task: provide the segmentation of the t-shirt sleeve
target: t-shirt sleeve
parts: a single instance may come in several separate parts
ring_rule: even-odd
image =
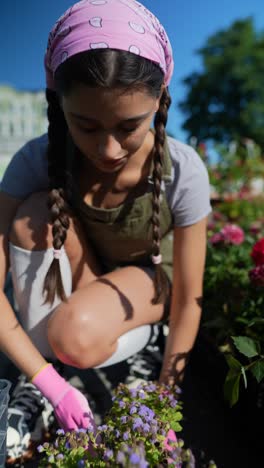
[[[23,200],[33,193],[40,191],[47,190],[49,185],[48,178],[48,166],[46,158],[46,151],[48,143],[48,138],[46,133],[44,135],[29,141],[12,157],[5,171],[0,184],[0,190],[16,198]]]
[[[200,157],[193,148],[176,140],[169,138],[168,140],[172,163],[172,181],[166,186],[166,192],[169,205],[173,215],[175,226],[187,226],[196,223],[208,215],[212,210],[210,202],[210,184],[207,170],[205,165]]]

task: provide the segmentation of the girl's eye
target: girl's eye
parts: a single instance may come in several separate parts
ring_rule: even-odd
[[[121,128],[119,131],[126,133],[132,133],[136,131],[137,130],[137,126],[136,128]],[[80,130],[85,133],[92,133],[97,131],[97,129],[93,128],[86,128],[80,127]]]
[[[127,129],[129,128],[125,128],[121,130],[126,133],[132,133],[136,131],[137,129],[138,128]]]
[[[84,128],[80,127],[80,130],[85,133],[91,133],[96,131],[96,129],[92,129]]]

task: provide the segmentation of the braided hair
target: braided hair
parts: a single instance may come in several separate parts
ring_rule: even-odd
[[[48,209],[49,207],[52,226],[53,244],[54,251],[60,250],[65,241],[69,224],[69,220],[67,200],[67,188],[69,192],[69,184],[67,184],[67,171],[65,159],[67,127],[63,112],[60,106],[57,94],[53,90],[46,89],[46,97],[48,104],[47,114],[49,123],[48,130],[48,137],[49,141],[47,150],[48,168],[49,184]],[[62,281],[59,262],[58,258],[54,258],[51,264],[44,281],[43,290],[45,296],[45,302],[54,303],[56,292],[61,300],[66,300],[66,297]]]
[[[48,109],[47,113],[49,122],[48,135],[49,142],[47,151],[49,183],[48,205],[51,216],[54,252],[60,250],[66,239],[69,222],[69,202],[71,194],[71,180],[72,175],[68,169],[66,156],[67,150],[68,129],[60,103],[60,97],[65,96],[73,90],[75,83],[82,83],[90,87],[97,87],[111,89],[115,88],[143,90],[153,97],[158,98],[161,94],[164,78],[163,74],[158,65],[140,56],[124,51],[107,49],[82,52],[71,57],[60,65],[55,74],[56,91],[46,90],[46,97],[48,104]],[[168,111],[171,101],[168,88],[164,88],[160,101],[160,105],[154,120],[155,127],[153,185],[153,214],[152,218],[153,236],[152,253],[154,258],[160,255],[160,242],[161,238],[159,217],[162,169],[164,154],[165,131]],[[55,255],[44,282],[43,291],[46,297],[46,302],[53,303],[56,293],[61,300],[66,300],[65,292],[63,286],[59,262]],[[152,303],[164,303],[168,294],[168,281],[161,264],[157,264],[155,268],[155,275],[154,279],[155,293]]]
[[[160,201],[162,172],[162,165],[164,157],[165,130],[168,114],[168,110],[171,104],[171,100],[168,89],[165,88],[160,100],[160,105],[154,120],[155,133],[154,152],[153,186],[153,213],[152,217],[153,235],[153,256],[157,258],[160,254],[160,242],[161,238],[160,229]],[[155,274],[154,279],[155,295],[153,299],[153,304],[161,303],[165,303],[169,290],[169,285],[167,277],[161,263],[155,264]]]

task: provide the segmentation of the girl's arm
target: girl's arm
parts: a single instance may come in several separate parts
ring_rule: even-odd
[[[1,284],[0,293],[0,350],[4,352],[11,360],[33,383],[50,402],[54,409],[55,414],[61,427],[65,430],[81,428],[86,428],[91,425],[95,428],[94,419],[87,400],[81,392],[74,388],[59,375],[52,365],[47,362],[34,345],[19,323],[3,291],[6,275],[9,268],[9,251],[8,244],[10,228],[18,207],[21,201],[0,192],[0,280]]]
[[[207,217],[195,224],[185,227],[175,227],[174,230],[173,276],[172,297],[169,322],[169,333],[167,337],[164,358],[160,378],[160,382],[173,383],[179,383],[182,379],[185,365],[188,359],[196,338],[200,322],[202,306],[202,295],[206,250],[206,235]]]
[[[1,286],[0,291],[0,350],[4,352],[18,368],[30,378],[47,362],[45,360],[38,351],[22,328],[17,319],[3,291],[4,284],[9,267],[9,252],[8,243],[10,228],[16,212],[21,200],[12,197],[2,192],[0,192],[0,279]]]

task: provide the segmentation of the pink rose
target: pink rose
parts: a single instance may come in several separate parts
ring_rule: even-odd
[[[244,231],[238,226],[234,224],[226,224],[221,230],[220,232],[224,238],[224,242],[236,245],[240,245],[244,240]]]
[[[214,245],[221,243],[223,243],[224,239],[222,234],[220,233],[222,232],[217,232],[219,233],[215,233],[214,235],[209,238],[209,242]]]
[[[260,240],[256,242],[252,249],[251,256],[255,264],[256,265],[258,266],[264,264],[264,238],[261,238]]]
[[[251,283],[257,286],[264,286],[264,264],[257,266],[250,270],[249,272],[249,276]]]

